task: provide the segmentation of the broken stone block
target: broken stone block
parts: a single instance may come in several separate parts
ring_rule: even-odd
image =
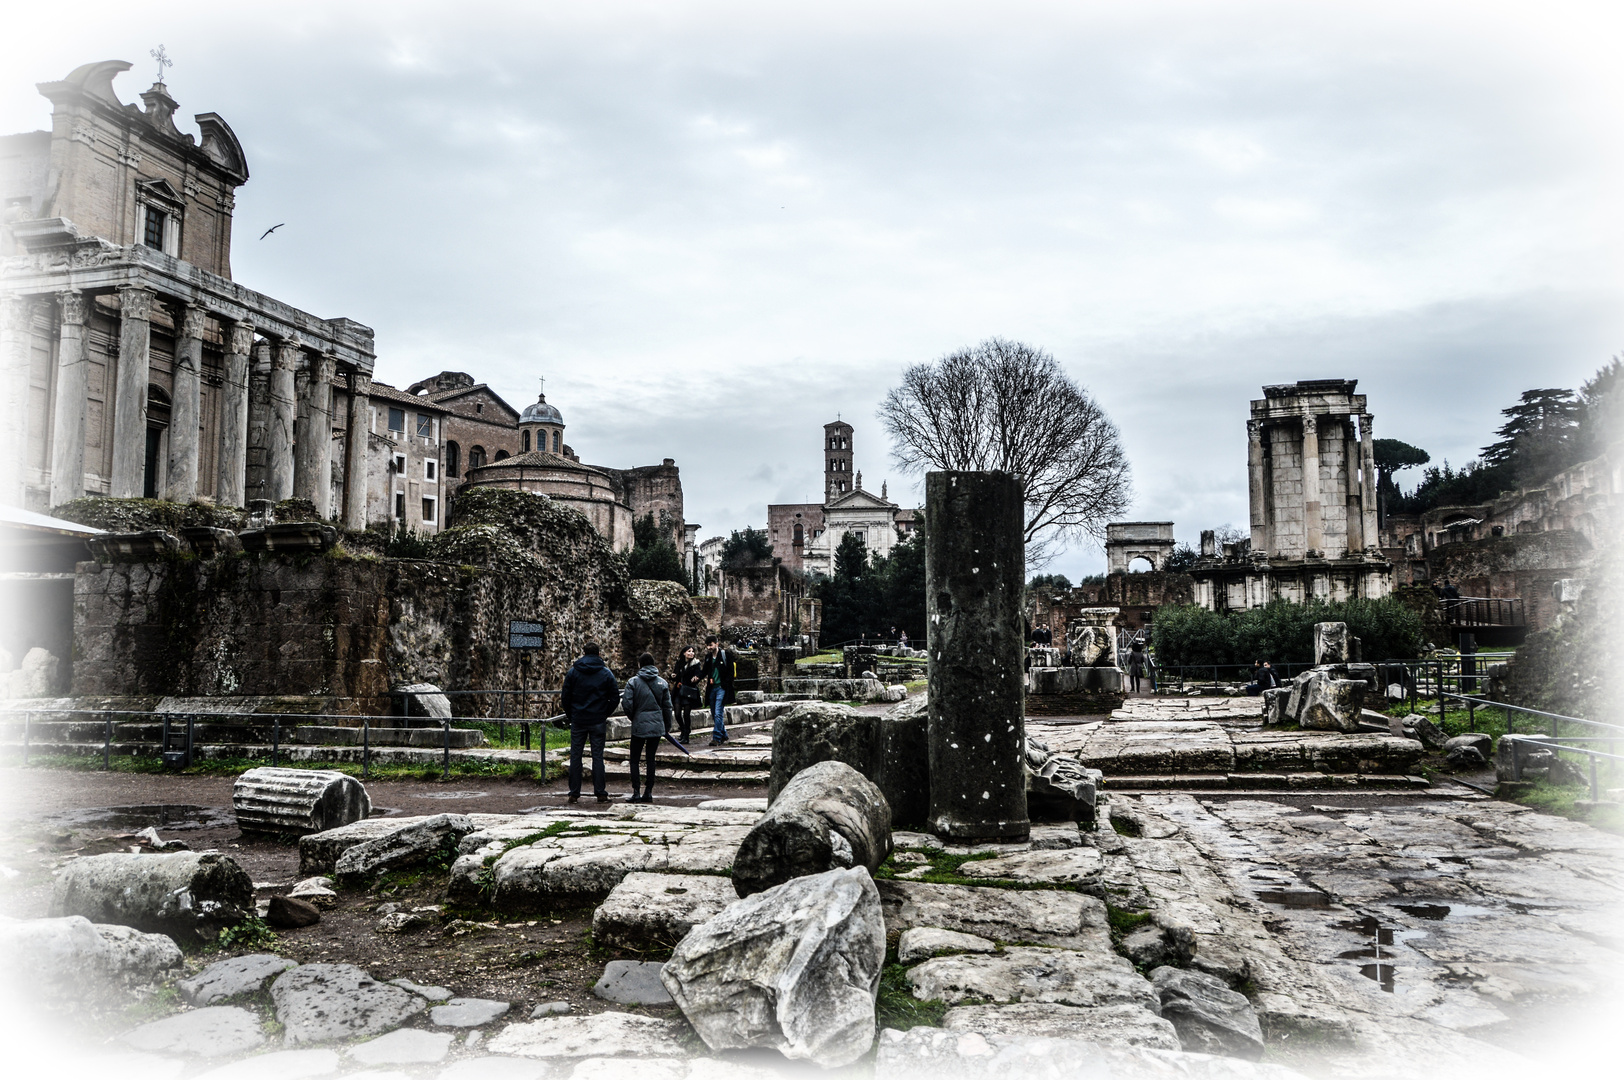
[[[201,526],[180,528],[180,535],[198,556],[208,558],[218,555],[237,553],[243,549],[237,533],[229,529]]]
[[[1165,923],[1158,919],[1145,924],[1124,936],[1122,943],[1122,951],[1136,967],[1147,970],[1164,965],[1186,966],[1190,963],[1196,952],[1195,934],[1189,927],[1173,923]]]
[[[824,761],[843,762],[871,779],[877,776],[880,753],[880,717],[861,713],[849,706],[819,701],[799,705],[773,722],[773,755],[768,791],[769,803],[774,802],[792,779],[809,766]]]
[[[1173,1024],[1184,1050],[1255,1060],[1262,1058],[1264,1047],[1260,1023],[1251,1003],[1245,996],[1232,990],[1219,979],[1209,974],[1170,967],[1160,967],[1151,972],[1152,983],[1160,1000],[1161,1015]]]
[[[917,927],[905,931],[900,935],[898,943],[898,961],[903,964],[908,964],[942,955],[958,953],[990,953],[996,950],[995,943],[979,936],[931,927]]]
[[[5,676],[6,696],[13,698],[47,697],[57,693],[57,674],[60,663],[57,657],[42,647],[33,647],[28,650],[18,668]]]
[[[695,928],[676,948],[661,977],[688,1021],[712,1050],[772,1046],[791,1059],[806,1059],[828,1068],[848,1064],[869,1051],[875,1035],[875,1002],[886,949],[886,929],[880,899],[867,870],[859,866],[794,879],[734,903],[717,916]]]
[[[908,970],[906,977],[916,998],[955,1004],[970,999],[1005,1002],[1028,1001],[1063,1004],[1087,1008],[1129,1003],[1156,1012],[1160,1005],[1151,984],[1134,970],[1129,961],[1113,953],[1012,946],[997,954],[948,956],[926,961]]]
[[[337,543],[337,529],[317,522],[289,522],[267,525],[262,528],[244,530],[238,535],[243,551],[287,553],[327,551]]]
[[[150,983],[183,963],[183,953],[167,935],[144,933],[122,925],[94,924],[80,915],[57,918],[0,920],[0,976],[10,987],[25,988],[31,996],[49,999],[95,1000],[128,984]]]
[[[713,917],[739,897],[729,878],[713,875],[684,875],[638,872],[626,876],[594,912],[592,926],[593,938],[598,944],[633,949],[674,947],[694,926]]]
[[[1485,760],[1492,751],[1493,738],[1484,732],[1464,734],[1450,738],[1444,743],[1443,749],[1447,752],[1459,748],[1468,747],[1476,749]]]
[[[891,855],[891,811],[881,790],[853,767],[839,761],[823,761],[803,769],[783,788],[766,813],[747,833],[733,861],[732,881],[739,896],[746,897],[797,877],[860,865],[872,873]]]
[[[608,962],[603,974],[593,987],[593,994],[605,1000],[626,1005],[659,1005],[670,1004],[674,1001],[660,979],[664,963],[617,960]]]
[[[320,923],[320,911],[314,904],[287,896],[277,895],[270,898],[269,906],[265,919],[268,924],[279,929],[289,929],[306,927]]]
[[[1480,769],[1488,763],[1482,752],[1476,746],[1468,745],[1461,745],[1449,749],[1446,754],[1446,763],[1448,767],[1455,769]]]
[[[340,827],[365,818],[371,813],[370,801],[364,786],[356,779],[336,770],[316,770],[262,767],[245,771],[233,784],[233,810],[242,831],[284,835],[301,835]]]
[[[1321,622],[1314,625],[1314,647],[1315,665],[1342,664],[1354,662],[1357,658],[1351,653],[1351,644],[1352,638],[1345,622]]]
[[[81,915],[94,922],[113,923],[193,941],[212,941],[222,929],[239,924],[254,913],[253,881],[231,857],[216,853],[179,852],[166,854],[136,854],[114,853],[79,858],[60,870],[53,888],[50,915]]]
[[[506,1014],[512,1006],[509,1002],[491,999],[467,998],[454,998],[441,1005],[434,1006],[430,1011],[430,1019],[435,1025],[445,1027],[478,1027],[497,1019]]]
[[[220,961],[205,968],[196,975],[178,982],[176,988],[184,1001],[195,1006],[206,1006],[245,994],[259,991],[272,978],[297,965],[295,961],[270,954],[253,954]]]
[[[1333,730],[1345,732],[1359,731],[1366,684],[1360,680],[1336,678],[1318,669],[1312,669],[1294,678],[1286,709],[1287,715],[1304,730]]]
[[[874,777],[891,807],[893,829],[923,827],[929,815],[929,710],[928,695],[921,693],[905,700],[880,718],[880,760],[878,777]]]
[[[1428,718],[1419,714],[1413,713],[1401,719],[1401,724],[1406,736],[1417,739],[1430,751],[1442,751],[1450,738],[1439,726]]]
[[[440,687],[433,684],[419,682],[391,686],[390,693],[397,715],[404,718],[423,717],[439,720],[451,718],[452,714],[448,697]]]
[[[287,894],[291,897],[302,900],[319,908],[331,908],[337,905],[338,896],[332,887],[334,883],[332,878],[323,876],[308,877],[295,883]]]
[[[1089,824],[1094,823],[1097,792],[1103,781],[1103,772],[1085,767],[1077,758],[1052,752],[1044,742],[1028,738],[1025,745],[1025,754],[1028,813],[1032,821],[1067,821]]]
[[[1018,1002],[1013,1004],[961,1006],[948,1010],[940,1023],[944,1030],[1009,1036],[1078,1039],[1109,1047],[1145,1047],[1163,1050],[1180,1050],[1180,1041],[1173,1025],[1143,1005],[1124,1004],[1085,1008],[1050,1003]]]
[[[1290,695],[1290,690],[1286,688],[1273,688],[1262,692],[1262,702],[1263,724],[1268,725],[1277,725],[1285,723],[1287,718],[1287,705]]]
[[[101,563],[136,562],[149,562],[180,551],[182,545],[178,537],[162,530],[146,530],[137,532],[100,534],[86,539],[92,558]]]
[[[440,814],[407,825],[379,837],[348,848],[337,859],[334,865],[335,876],[340,880],[362,880],[384,872],[422,864],[437,855],[455,856],[459,841],[477,827],[466,815]]]
[[[429,1007],[424,999],[401,988],[374,980],[368,973],[353,965],[318,963],[299,966],[278,976],[270,989],[278,1020],[284,1025],[284,1040],[291,1043],[317,1043],[379,1035],[398,1027]]]

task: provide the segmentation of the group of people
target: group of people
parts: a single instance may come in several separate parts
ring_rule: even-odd
[[[1279,688],[1281,684],[1279,676],[1269,661],[1261,659],[1254,661],[1251,671],[1251,682],[1244,688],[1247,695],[1256,696],[1267,690]]]
[[[585,750],[591,748],[593,792],[598,802],[609,802],[604,755],[608,719],[619,708],[631,722],[630,770],[633,802],[652,802],[657,748],[663,739],[679,736],[682,744],[690,743],[694,708],[707,707],[713,725],[710,747],[727,743],[724,706],[733,697],[738,658],[713,635],[708,637],[702,653],[694,646],[685,647],[673,665],[670,681],[660,675],[655,657],[646,651],[639,656],[637,672],[621,687],[602,657],[598,643],[588,641],[564,678],[559,705],[571,732],[569,767],[569,802],[577,802],[581,794]]]

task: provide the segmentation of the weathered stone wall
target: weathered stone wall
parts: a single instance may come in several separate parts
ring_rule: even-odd
[[[75,694],[324,695],[351,699],[357,712],[384,712],[390,684],[423,681],[451,689],[515,689],[525,680],[519,655],[506,648],[509,620],[536,620],[547,625],[547,644],[529,663],[528,686],[555,689],[586,639],[598,640],[616,672],[630,672],[640,650],[653,651],[663,670],[680,647],[704,639],[705,622],[679,585],[628,581],[624,564],[581,515],[533,495],[472,488],[459,499],[457,524],[433,540],[433,561],[355,557],[342,548],[305,556],[237,554],[204,559],[187,553],[144,563],[80,563],[75,586]]]
[[[1561,609],[1551,588],[1556,581],[1581,575],[1594,556],[1590,543],[1578,531],[1556,530],[1446,544],[1428,553],[1429,574],[1434,581],[1450,580],[1463,596],[1522,599],[1529,630],[1537,631],[1553,625]]]

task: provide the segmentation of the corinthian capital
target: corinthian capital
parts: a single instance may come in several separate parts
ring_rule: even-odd
[[[151,291],[135,286],[124,286],[119,289],[121,319],[150,320],[154,296]]]
[[[193,304],[187,304],[185,308],[180,330],[180,336],[187,339],[201,339],[205,332],[208,312],[203,307]]]
[[[246,354],[251,351],[254,340],[254,328],[251,323],[239,321],[233,325],[229,341],[230,351],[235,354]]]
[[[68,325],[81,325],[85,322],[86,302],[83,294],[76,290],[69,290],[57,294],[57,300],[59,307],[61,322]]]

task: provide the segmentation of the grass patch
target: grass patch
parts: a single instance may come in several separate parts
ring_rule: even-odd
[[[840,651],[831,651],[818,653],[795,660],[796,666],[814,664],[840,663],[844,660]]]
[[[905,1031],[917,1026],[939,1027],[948,1006],[940,1000],[921,1000],[915,997],[906,976],[907,969],[899,964],[888,964],[882,970],[876,1005],[876,1024],[881,1029],[889,1027]]]
[[[255,951],[270,951],[275,949],[279,941],[278,936],[266,922],[257,916],[251,916],[239,925],[222,929],[215,942],[220,951],[246,950]]]
[[[1580,806],[1575,804],[1589,799],[1588,787],[1554,785],[1544,780],[1537,780],[1530,789],[1513,797],[1511,801],[1539,811],[1585,823],[1609,832],[1624,834],[1624,813],[1618,805]]]
[[[894,854],[872,875],[877,879],[897,879],[902,875],[926,867],[924,873],[910,876],[901,880],[938,884],[998,888],[1017,891],[1080,891],[1077,885],[1066,883],[1019,881],[1011,879],[971,877],[960,872],[965,863],[987,860],[999,857],[999,852],[957,853],[919,849],[897,849],[924,855],[928,863],[896,863]]]

